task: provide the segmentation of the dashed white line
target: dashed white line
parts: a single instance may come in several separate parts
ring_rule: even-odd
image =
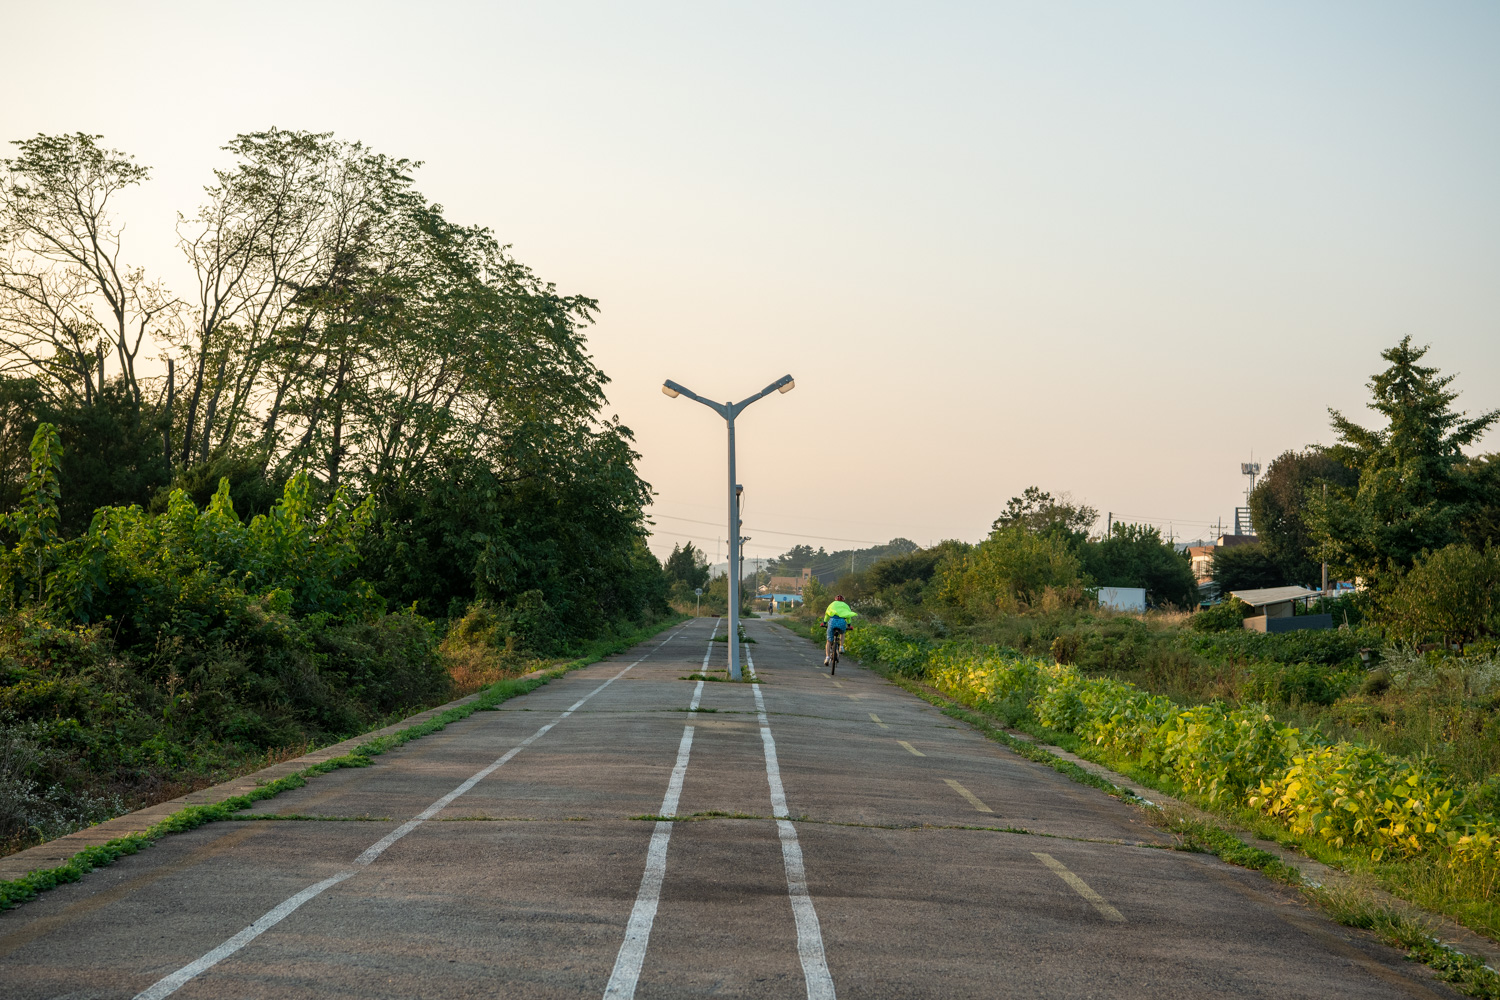
[[[975,810],[985,813],[993,813],[992,809],[958,781],[951,779],[944,779],[946,784],[971,804]]]
[[[645,871],[627,926],[625,936],[603,996],[607,1000],[632,1000],[647,950],[665,875],[667,854],[673,822],[661,818],[656,823],[648,849]],[[685,726],[677,757],[659,813],[661,817],[675,816],[690,755],[694,726]],[[698,680],[688,709],[695,711],[699,707],[705,681]],[[717,619],[710,635],[703,663],[706,670],[718,624]]]
[[[707,671],[711,654],[713,650],[713,640],[716,635],[718,626],[720,622],[717,618],[712,628],[703,660],[702,666],[703,672]]]
[[[164,977],[137,995],[134,1000],[162,1000],[196,977],[237,952],[327,889],[357,874],[360,869],[372,863],[391,846],[504,764],[630,670],[689,627],[684,625],[643,656],[612,676],[508,752],[435,802],[415,818],[399,827],[363,852],[353,863],[357,867],[346,869],[291,896],[245,928],[199,958]]]
[[[665,874],[667,851],[673,822],[658,819],[649,844],[645,871],[612,974],[603,995],[606,1000],[632,1000],[640,972],[647,950]],[[677,758],[659,814],[663,816],[675,816],[689,758],[694,730],[694,726],[685,726]]]
[[[807,887],[804,862],[795,826],[790,820],[774,742],[759,684],[752,684],[762,738],[770,796],[777,825],[797,933],[798,947],[809,1000],[834,1000],[836,995],[826,959],[819,921]],[[751,677],[755,677],[754,663],[747,644],[745,654]]]
[[[1075,874],[1047,853],[1032,852],[1035,857],[1056,874],[1076,892],[1093,906],[1107,920],[1113,922],[1125,922],[1126,918],[1113,906]]]

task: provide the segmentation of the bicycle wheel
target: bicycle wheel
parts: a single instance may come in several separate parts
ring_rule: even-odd
[[[837,634],[831,644],[830,667],[830,675],[836,673],[836,668],[838,663],[841,650],[842,638],[841,634]]]

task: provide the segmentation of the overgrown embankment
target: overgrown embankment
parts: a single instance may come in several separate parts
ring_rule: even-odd
[[[1268,822],[1319,858],[1376,875],[1396,893],[1455,917],[1491,936],[1500,935],[1496,891],[1500,868],[1500,817],[1493,782],[1461,782],[1430,763],[1283,724],[1266,703],[1213,701],[1191,707],[1111,677],[1090,677],[1076,667],[993,647],[960,642],[936,642],[883,626],[864,626],[849,633],[850,652],[930,685],[957,701],[1009,724],[1030,728],[1071,748],[1204,805]]]
[[[0,680],[0,853],[7,853],[370,730],[415,711],[535,668],[582,656],[669,614],[643,605],[636,619],[599,617],[582,627],[554,611],[540,591],[526,591],[509,600],[476,602],[451,628],[408,609],[388,610],[384,599],[356,573],[374,509],[373,499],[356,503],[341,489],[324,506],[314,502],[311,478],[294,475],[272,509],[247,521],[236,515],[227,480],[201,510],[179,489],[156,515],[136,506],[100,508],[84,535],[68,538],[58,534],[58,438],[44,423],[32,443],[32,468],[20,508],[0,519],[0,529],[17,540],[0,557]]]

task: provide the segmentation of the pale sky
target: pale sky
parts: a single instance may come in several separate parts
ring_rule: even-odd
[[[659,393],[665,377],[718,399],[742,398],[789,371],[798,388],[757,403],[738,423],[748,556],[772,555],[797,542],[980,539],[1008,497],[1033,484],[1195,538],[1244,500],[1239,462],[1330,439],[1327,406],[1371,423],[1364,386],[1384,349],[1409,332],[1456,382],[1471,413],[1500,405],[1500,5],[1490,2],[717,4],[459,3],[0,3],[6,45],[0,88],[0,139],[88,130],[155,168],[150,186],[128,202],[128,253],[183,292],[190,286],[172,245],[173,212],[194,208],[230,136],[273,126],[331,132],[424,162],[418,186],[457,222],[486,224],[543,278],[602,303],[591,350],[611,379],[610,406],[637,434],[642,473],[657,491],[658,554],[689,536],[712,549],[724,532],[724,424],[706,408]]]

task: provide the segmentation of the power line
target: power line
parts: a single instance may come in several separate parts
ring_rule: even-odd
[[[934,529],[899,525],[895,522],[875,522],[839,517],[840,523],[846,526],[850,524],[886,528],[900,527],[904,531],[915,531],[928,535],[941,534]],[[803,520],[827,520],[814,516],[790,514],[772,511],[767,514],[780,519]],[[719,509],[719,505],[696,504],[683,501],[673,501],[673,505],[709,509]],[[651,516],[673,517],[680,520],[691,520],[673,515],[659,514]],[[693,523],[719,523],[698,521]]]
[[[808,535],[753,527],[749,527],[745,530],[753,530],[766,534],[820,541],[834,541],[873,545],[882,545],[888,543],[873,540],[841,538],[832,536],[820,535]],[[673,515],[657,514],[651,514],[652,518],[662,518],[696,524],[720,527],[724,527],[724,522],[712,522],[679,517]]]

